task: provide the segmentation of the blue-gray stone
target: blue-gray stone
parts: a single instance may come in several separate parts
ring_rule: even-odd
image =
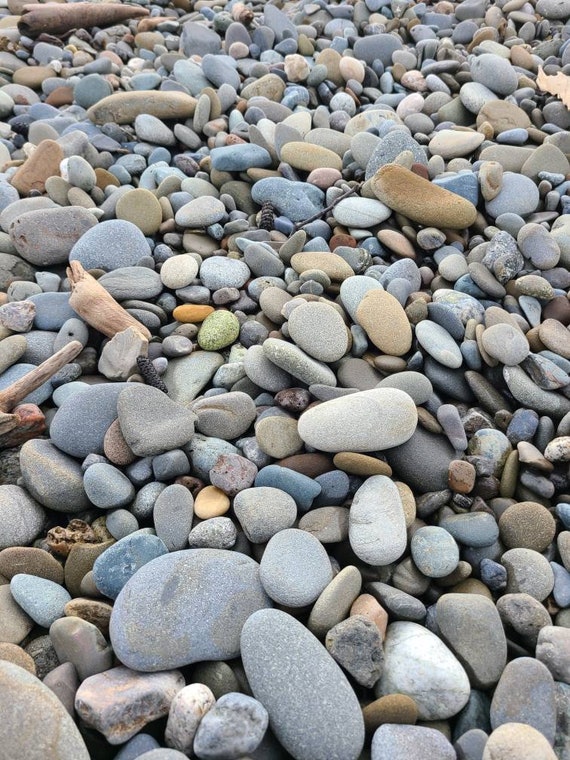
[[[489,558],[485,557],[480,561],[479,568],[481,581],[492,591],[499,591],[506,588],[508,576],[506,568],[502,565]]]
[[[201,265],[199,275],[203,285],[213,291],[225,287],[230,287],[241,288],[251,277],[251,273],[248,266],[241,260],[227,258],[220,256],[214,256],[204,259]]]
[[[471,172],[464,172],[451,176],[434,178],[433,183],[468,200],[476,206],[479,200],[479,186],[477,176]]]
[[[92,73],[78,80],[74,88],[73,94],[75,102],[80,106],[86,109],[113,93],[113,88],[109,81],[98,74]]]
[[[355,57],[370,65],[376,60],[380,60],[385,68],[392,65],[392,54],[397,50],[401,50],[403,45],[399,37],[393,34],[383,34],[374,34],[358,38],[355,43],[353,49]]]
[[[315,482],[321,486],[321,492],[313,502],[312,507],[329,506],[342,505],[348,496],[350,488],[350,481],[349,477],[344,471],[338,470],[332,470],[315,478]]]
[[[559,563],[552,561],[549,563],[554,574],[554,581],[553,596],[556,603],[560,608],[565,608],[570,606],[570,573]]]
[[[134,224],[125,220],[112,219],[100,223],[86,232],[73,247],[69,255],[69,261],[78,260],[85,269],[99,268],[109,271],[123,267],[135,266],[143,257],[151,255],[151,249],[141,230]],[[71,316],[77,316],[74,312]]]
[[[34,326],[40,330],[53,330],[58,331],[67,320],[78,316],[69,304],[70,293],[49,292],[32,295],[27,300],[34,302],[36,310],[34,321]]]
[[[403,481],[407,483],[411,488],[420,493],[445,490],[448,486],[448,471],[450,462],[455,459],[455,451],[444,436],[431,433],[418,426],[409,440],[404,443],[385,452],[389,463]]]
[[[260,470],[257,475],[255,481],[255,486],[266,486],[281,489],[290,495],[295,501],[300,511],[305,512],[311,507],[314,500],[321,492],[321,486],[313,479],[303,474],[288,468],[277,465],[268,465]]]
[[[241,638],[241,656],[248,681],[254,695],[268,711],[272,730],[281,744],[292,756],[301,760],[356,760],[360,755],[364,741],[364,728],[362,714],[356,695],[342,671],[320,642],[298,621],[280,610],[261,610],[251,615],[244,626]],[[318,703],[319,710],[309,709]]]
[[[139,529],[139,524],[137,518],[129,511],[125,509],[118,509],[107,513],[105,521],[105,527],[117,541]]]
[[[203,73],[215,87],[219,87],[226,83],[238,90],[241,84],[241,80],[237,68],[235,59],[227,55],[218,55],[206,54],[202,59],[201,63]]]
[[[272,203],[277,211],[295,222],[301,221],[322,211],[324,207],[324,193],[318,188],[309,184],[276,177],[270,177],[259,180],[252,186],[252,200],[261,205],[266,201]]]
[[[72,396],[64,401],[54,416],[50,428],[51,441],[62,451],[80,459],[85,458],[89,453],[103,454],[103,440],[108,428],[117,417],[117,400],[121,391],[127,387],[127,383],[105,383],[91,386],[86,390]]]
[[[136,760],[145,753],[161,748],[158,742],[151,734],[139,733],[122,746],[119,752],[115,756],[114,760]]]
[[[221,40],[219,35],[214,31],[203,24],[189,21],[184,23],[180,40],[180,47],[185,57],[189,58],[195,55],[203,57],[208,54],[217,54],[221,49]]]
[[[225,660],[237,657],[240,652],[240,634],[245,621],[257,610],[271,606],[271,601],[264,591],[259,578],[259,565],[244,554],[225,550],[209,549],[189,549],[159,557],[146,564],[129,580],[120,593],[114,605],[110,623],[110,636],[114,652],[122,663],[128,667],[145,672],[165,670],[207,660]]]
[[[374,176],[378,169],[383,166],[394,161],[397,156],[404,151],[411,151],[415,162],[427,166],[427,156],[426,152],[417,141],[412,138],[406,129],[393,129],[383,138],[374,150],[367,164],[365,176],[367,180]]]
[[[84,474],[83,482],[86,494],[92,503],[101,509],[113,509],[125,506],[133,500],[135,495],[135,489],[127,477],[117,468],[110,464],[104,463],[95,463],[88,468]]]
[[[495,542],[499,535],[499,529],[497,521],[491,514],[484,512],[470,512],[461,514],[451,515],[443,519],[439,525],[451,534],[457,541],[468,546],[475,547],[489,546]]]
[[[95,561],[93,568],[93,579],[99,591],[109,598],[116,599],[124,585],[144,566],[152,560],[168,553],[168,549],[160,538],[154,535],[137,532],[126,536],[118,541],[103,552]]]
[[[244,143],[214,148],[211,152],[211,157],[212,167],[217,170],[230,172],[243,171],[249,168],[256,167],[262,168],[269,167],[272,162],[271,156],[265,148],[252,144]]]
[[[64,607],[72,598],[68,591],[60,585],[50,580],[33,575],[20,573],[13,576],[10,582],[10,592],[17,603],[32,619],[37,624],[48,629],[56,619],[64,616]]]

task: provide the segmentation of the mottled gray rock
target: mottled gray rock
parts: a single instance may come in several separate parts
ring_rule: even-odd
[[[442,732],[425,726],[401,725],[388,723],[380,726],[375,732],[372,741],[372,760],[456,760],[456,754],[453,747]]]
[[[377,625],[362,615],[352,615],[331,628],[326,635],[325,644],[328,651],[339,664],[361,685],[367,688],[372,688],[381,675],[383,667],[383,659],[382,638]]]
[[[200,760],[236,760],[256,750],[267,730],[269,719],[267,711],[259,701],[244,694],[233,692],[221,696],[212,708],[208,710],[198,725],[193,747],[194,752]]]
[[[373,566],[386,565],[399,559],[405,551],[407,539],[404,509],[397,487],[387,476],[376,475],[367,479],[354,495],[349,515],[349,539],[351,548],[360,559]]]

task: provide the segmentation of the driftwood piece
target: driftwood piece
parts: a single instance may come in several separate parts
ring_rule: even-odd
[[[545,92],[557,96],[568,109],[570,109],[570,76],[559,71],[554,75],[546,75],[540,66],[536,80],[538,87]]]
[[[42,385],[64,366],[82,351],[83,345],[78,341],[72,341],[66,345],[52,356],[6,388],[0,391],[0,412],[9,412],[29,394]]]
[[[72,291],[69,301],[70,306],[90,325],[109,338],[133,326],[141,335],[150,340],[151,334],[145,326],[129,314],[83,267],[78,261],[72,261],[67,269],[67,275],[71,284]]]
[[[79,2],[77,3],[53,3],[24,5],[18,25],[21,34],[32,37],[45,33],[56,35],[61,35],[73,29],[80,28],[90,29],[94,26],[105,27],[133,19],[149,16],[149,11],[138,6],[119,3],[99,3]]]

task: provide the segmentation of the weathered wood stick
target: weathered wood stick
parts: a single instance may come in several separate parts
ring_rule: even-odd
[[[150,340],[151,334],[145,326],[129,314],[83,267],[78,261],[72,261],[67,269],[67,275],[70,281],[72,291],[69,301],[70,306],[89,324],[103,334],[111,338],[129,327],[133,327],[147,339]]]
[[[73,341],[67,344],[52,356],[18,380],[0,392],[0,412],[9,412],[29,394],[38,388],[83,350],[83,345],[78,341]]]
[[[45,33],[57,35],[64,34],[72,29],[79,28],[89,29],[94,26],[105,27],[133,19],[149,16],[149,11],[138,6],[119,3],[99,3],[80,2],[76,3],[55,3],[24,5],[17,29],[23,34],[32,37]]]

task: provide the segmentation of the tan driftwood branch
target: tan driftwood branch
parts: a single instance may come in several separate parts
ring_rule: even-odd
[[[72,341],[66,345],[52,356],[18,380],[0,392],[0,412],[9,412],[29,394],[41,386],[70,361],[82,351],[83,345],[78,341]]]
[[[546,75],[540,66],[536,80],[538,87],[545,92],[557,96],[568,109],[570,109],[570,77],[559,71],[554,75]]]
[[[19,32],[27,36],[35,36],[45,33],[56,35],[64,34],[72,29],[79,28],[89,29],[94,26],[103,27],[112,25],[133,19],[149,16],[149,11],[138,6],[115,3],[99,3],[79,2],[77,3],[53,3],[24,5],[18,25]]]
[[[70,281],[72,291],[69,301],[70,306],[90,325],[108,337],[112,338],[118,333],[133,326],[137,331],[147,339],[152,338],[149,330],[141,323],[129,314],[105,289],[95,278],[88,273],[78,261],[72,261],[67,269],[67,275]]]

